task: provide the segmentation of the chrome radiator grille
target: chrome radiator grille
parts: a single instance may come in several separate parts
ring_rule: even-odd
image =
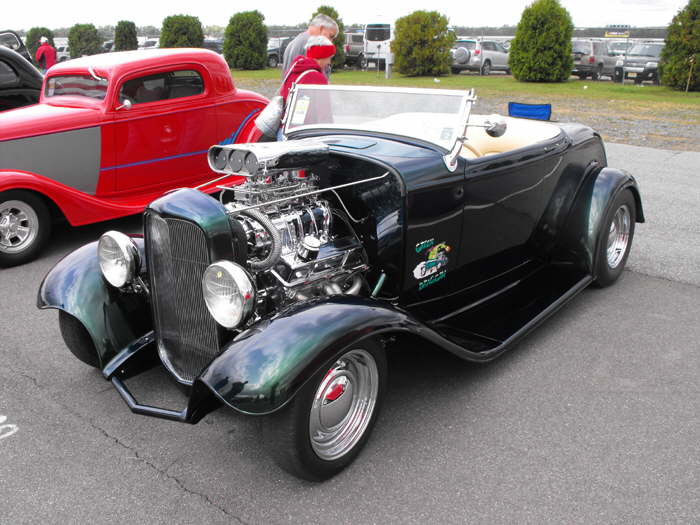
[[[164,364],[182,382],[191,383],[205,366],[219,353],[220,343],[217,325],[206,309],[201,287],[202,276],[210,261],[204,232],[194,223],[179,219],[164,219],[156,214],[148,213],[146,223],[147,254],[151,284],[151,299],[160,357]]]

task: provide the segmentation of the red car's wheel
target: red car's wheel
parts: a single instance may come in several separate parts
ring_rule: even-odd
[[[7,267],[22,264],[34,259],[48,239],[51,228],[50,212],[41,197],[30,192],[22,190],[11,190],[4,192],[0,192],[0,267]]]
[[[352,345],[349,350],[323,367],[316,376],[306,383],[290,403],[281,412],[265,418],[263,425],[263,442],[277,463],[290,473],[307,480],[318,481],[332,477],[352,462],[366,442],[377,418],[387,381],[387,366],[384,350],[376,341],[367,339]]]

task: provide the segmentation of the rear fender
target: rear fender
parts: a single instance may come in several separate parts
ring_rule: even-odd
[[[104,200],[62,184],[43,176],[34,173],[19,171],[0,170],[0,192],[10,190],[20,189],[34,191],[54,203],[72,226],[76,226],[113,219],[143,211],[144,204],[137,202],[132,205],[116,204]]]
[[[42,282],[38,292],[37,305],[40,309],[58,309],[70,314],[83,324],[93,341],[101,369],[105,366],[119,351],[147,332],[152,329],[150,312],[144,296],[140,294],[123,292],[114,288],[105,281],[100,270],[97,255],[97,241],[82,247],[69,254],[51,269]],[[140,252],[142,264],[145,264],[143,238],[133,237]]]
[[[595,267],[597,250],[602,223],[609,209],[618,193],[627,189],[631,191],[634,197],[636,206],[636,222],[641,223],[645,221],[639,189],[635,178],[625,171],[608,167],[592,172],[579,190],[575,203],[568,218],[562,244],[567,250],[574,254],[573,260],[579,261],[585,271],[592,274]]]

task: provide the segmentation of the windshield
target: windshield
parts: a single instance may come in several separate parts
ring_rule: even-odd
[[[653,57],[658,58],[664,45],[660,44],[636,44],[631,47],[628,53],[628,56],[634,56]]]
[[[471,50],[475,49],[476,45],[476,41],[456,41],[453,45],[453,49],[456,49],[460,47],[463,47],[467,49]]]
[[[365,33],[367,41],[385,41],[390,39],[390,24],[367,24]]]
[[[70,75],[53,76],[46,82],[45,97],[51,97],[68,95],[73,96],[81,96],[100,100],[104,100],[107,90],[108,83],[106,79],[96,79],[89,75],[82,75],[76,74]]]
[[[324,128],[370,131],[412,137],[450,149],[465,125],[468,92],[464,91],[353,86],[298,85],[288,109],[285,133],[303,129]]]
[[[12,33],[0,33],[0,44],[13,50],[18,50],[22,47],[21,43],[16,36]]]
[[[591,43],[584,41],[572,41],[572,52],[580,54],[590,54],[591,50]]]

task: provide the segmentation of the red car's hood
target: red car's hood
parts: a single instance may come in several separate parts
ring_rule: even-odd
[[[101,110],[97,107],[77,107],[55,106],[44,103],[40,103],[0,113],[0,141],[9,140],[64,131],[98,125],[101,121]]]

